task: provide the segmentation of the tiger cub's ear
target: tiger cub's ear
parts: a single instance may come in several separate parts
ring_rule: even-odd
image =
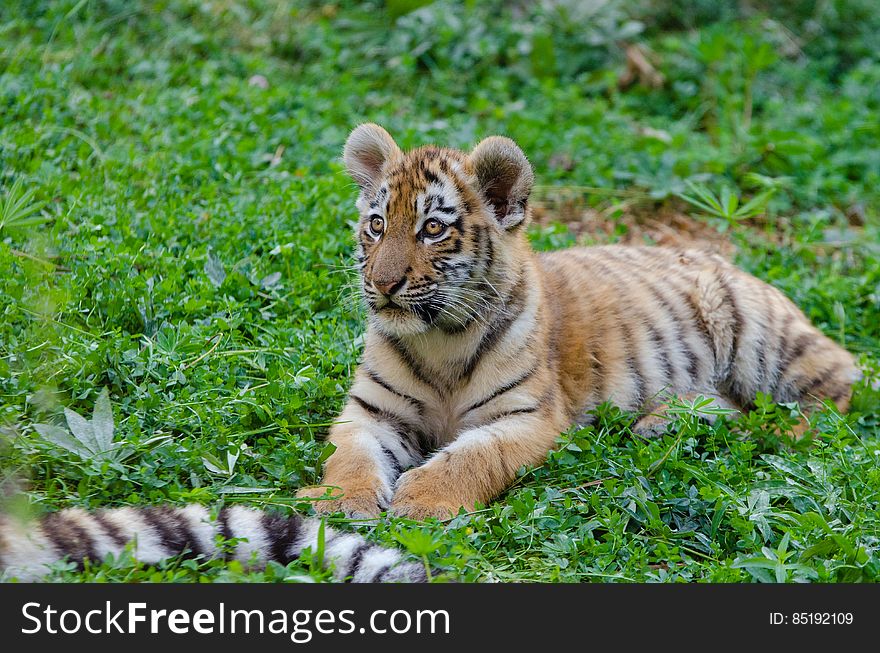
[[[381,174],[386,162],[400,155],[401,150],[386,130],[377,124],[369,123],[364,123],[354,129],[345,143],[343,154],[344,162],[350,175],[362,190],[375,189],[381,179]]]
[[[506,137],[492,136],[481,141],[469,155],[477,181],[478,189],[494,211],[495,216],[502,228],[511,229],[522,223],[526,217],[526,205],[533,185],[534,177],[532,169],[525,155],[515,142]]]

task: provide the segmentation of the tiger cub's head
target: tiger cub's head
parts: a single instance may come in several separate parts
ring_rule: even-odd
[[[527,243],[523,229],[529,214],[527,203],[534,176],[525,155],[511,139],[495,136],[483,140],[469,153],[429,145],[405,153],[381,126],[363,123],[352,132],[344,147],[344,162],[360,189],[357,205],[360,215],[357,230],[357,262],[361,273],[363,290],[373,324],[393,336],[413,335],[435,328],[448,332],[460,332],[483,320],[500,306],[518,276]]]

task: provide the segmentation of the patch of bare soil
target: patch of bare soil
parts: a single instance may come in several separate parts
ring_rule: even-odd
[[[680,248],[694,248],[712,252],[731,259],[735,253],[735,247],[727,234],[719,232],[714,226],[701,219],[689,215],[677,207],[664,205],[659,207],[616,205],[607,209],[599,209],[585,206],[584,202],[570,199],[554,200],[550,198],[543,198],[533,205],[533,219],[537,224],[546,225],[555,222],[565,224],[576,237],[579,243],[590,244],[613,242],[634,245],[656,245]]]

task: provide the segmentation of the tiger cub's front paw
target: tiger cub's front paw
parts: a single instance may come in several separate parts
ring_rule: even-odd
[[[390,507],[391,512],[397,516],[422,521],[430,517],[435,517],[439,519],[447,519],[455,515],[461,507],[461,503],[444,494],[443,485],[433,472],[424,468],[416,468],[405,473],[399,478],[396,490]]]
[[[349,518],[364,519],[376,518],[387,506],[387,500],[378,488],[371,488],[349,489],[326,486],[304,488],[297,492],[297,497],[301,499],[314,499],[310,502],[318,514],[327,514],[342,512]]]

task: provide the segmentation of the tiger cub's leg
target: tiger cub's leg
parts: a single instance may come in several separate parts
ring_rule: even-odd
[[[825,401],[829,401],[842,413],[848,410],[852,394],[852,386],[860,377],[860,373],[854,365],[850,354],[823,336],[821,340],[809,339],[812,346],[800,353],[796,350],[787,354],[795,359],[789,366],[787,372],[773,392],[774,399],[782,402],[797,401],[803,415],[792,429],[796,438],[802,437],[810,427],[809,417],[816,409],[821,408]]]
[[[715,385],[721,393],[743,407],[752,406],[758,392],[769,394],[778,403],[798,402],[807,415],[824,400],[829,399],[842,411],[848,408],[852,385],[860,376],[852,355],[813,326],[804,313],[776,288],[730,266],[717,263],[704,269],[695,278],[694,304],[699,307],[701,322],[714,343],[717,369]],[[800,435],[809,424],[803,422],[794,431]]]
[[[654,437],[662,435],[674,420],[676,415],[669,413],[670,405],[664,402],[656,404],[646,411],[644,415],[637,420],[631,430],[636,434],[643,437]],[[700,396],[711,400],[710,404],[698,407],[697,411],[701,419],[711,424],[715,422],[718,416],[712,409],[720,409],[738,411],[737,407],[729,400],[714,392],[690,392],[679,396],[681,401],[693,404]]]
[[[430,517],[447,518],[455,514],[462,507],[472,511],[476,502],[486,503],[499,494],[512,483],[520,466],[537,464],[543,461],[563,427],[541,412],[504,415],[491,423],[463,431],[458,437],[423,464],[402,474],[399,478],[390,509],[398,515],[420,520]]]
[[[298,492],[297,497],[317,499],[312,504],[318,513],[343,512],[350,517],[365,518],[377,517],[381,511],[387,508],[391,500],[393,487],[402,470],[422,461],[423,455],[413,443],[399,420],[366,402],[353,397],[340,416],[340,422],[332,426],[328,439],[337,447],[326,462],[321,486],[305,488]],[[326,500],[328,490],[332,498]]]

